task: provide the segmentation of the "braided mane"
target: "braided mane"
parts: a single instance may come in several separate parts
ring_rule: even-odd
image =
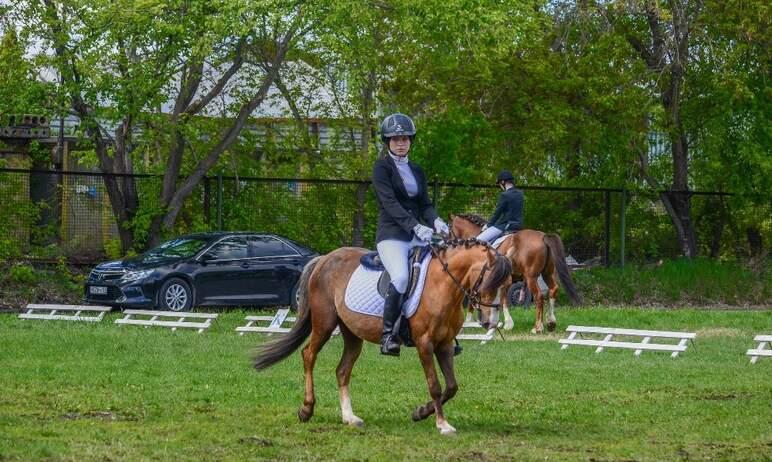
[[[463,246],[467,248],[475,246],[481,246],[485,248],[489,248],[496,251],[488,242],[479,240],[475,238],[469,238],[467,239],[455,239],[447,241],[442,241],[436,244],[432,244],[433,248],[438,251],[443,251]]]
[[[487,220],[477,214],[467,213],[456,214],[455,216],[466,220],[476,225],[481,227],[487,224]]]
[[[494,263],[491,268],[490,272],[479,289],[483,291],[501,285],[511,275],[512,267],[510,261],[500,253],[486,241],[481,241],[473,238],[467,239],[457,239],[441,242],[437,244],[432,244],[432,248],[438,257],[440,252],[445,253],[447,250],[462,247],[467,248],[481,246],[487,250],[492,250],[495,255]]]

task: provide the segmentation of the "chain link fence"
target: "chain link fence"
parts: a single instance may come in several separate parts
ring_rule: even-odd
[[[277,233],[306,244],[322,252],[354,244],[374,248],[377,208],[373,189],[368,181],[206,177],[187,200],[176,221],[174,235],[198,231],[235,230]],[[0,258],[55,258],[63,256],[72,260],[95,261],[121,253],[119,235],[102,174],[0,169]],[[523,187],[526,198],[524,222],[526,227],[560,235],[568,253],[581,263],[618,264],[625,261],[646,262],[677,257],[681,252],[674,226],[658,193],[624,191],[615,189]],[[745,258],[763,255],[772,240],[772,206],[769,198],[712,193],[690,193],[692,218],[696,234],[699,254],[719,258]],[[500,190],[492,186],[445,183],[436,180],[428,186],[438,212],[446,221],[450,214],[473,213],[487,219],[495,208]],[[147,223],[154,210],[158,210],[162,178],[149,175],[133,175],[142,208],[136,226]]]

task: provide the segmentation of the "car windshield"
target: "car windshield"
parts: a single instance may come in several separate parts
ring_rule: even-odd
[[[144,256],[151,258],[177,258],[188,258],[193,256],[205,246],[208,242],[206,239],[198,238],[188,238],[184,237],[168,241],[153,249],[147,252]]]

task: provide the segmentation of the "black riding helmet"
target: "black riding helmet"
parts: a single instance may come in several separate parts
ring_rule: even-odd
[[[514,178],[511,172],[507,170],[503,170],[498,174],[496,182],[497,184],[505,181],[509,181],[514,182]]]
[[[415,126],[411,118],[401,113],[395,113],[386,117],[381,124],[380,130],[382,141],[388,146],[389,142],[389,138],[397,136],[408,136],[412,142],[415,138],[416,130]]]

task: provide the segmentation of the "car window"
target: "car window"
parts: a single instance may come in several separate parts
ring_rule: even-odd
[[[265,257],[278,256],[297,255],[297,251],[282,241],[270,236],[249,236],[249,257]]]
[[[214,255],[217,260],[229,260],[247,258],[247,240],[243,237],[232,237],[223,240],[218,243],[208,252]]]
[[[290,243],[295,249],[297,251],[303,255],[311,255],[315,253],[314,251],[309,248],[309,247],[294,240],[284,237],[283,238],[283,239]]]
[[[155,258],[172,257],[181,257],[188,258],[193,256],[207,244],[206,239],[194,238],[178,238],[166,242],[155,248],[147,252],[144,256],[146,260]]]

